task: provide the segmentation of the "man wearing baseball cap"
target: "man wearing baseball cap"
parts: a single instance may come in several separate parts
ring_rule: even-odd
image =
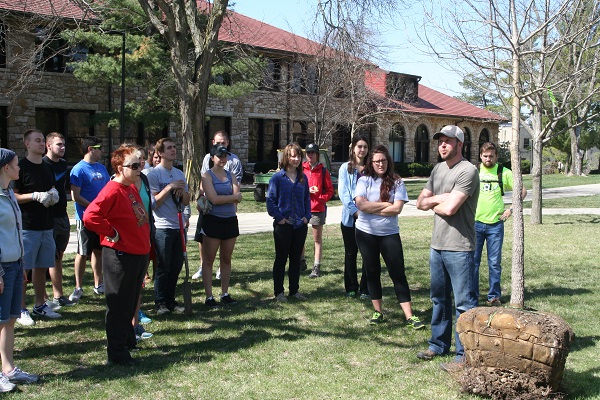
[[[479,192],[479,175],[476,167],[463,157],[464,133],[458,126],[447,125],[434,135],[432,139],[437,139],[439,155],[443,161],[435,166],[427,183],[417,200],[417,208],[421,210],[433,210],[435,214],[430,253],[430,274],[431,280],[430,293],[433,304],[431,327],[432,334],[427,349],[416,354],[419,359],[428,360],[449,353],[452,334],[452,314],[458,315],[477,306],[473,283],[475,237],[474,220]],[[441,369],[448,370],[452,367],[464,365],[464,349],[455,331],[456,358],[453,363],[442,364]],[[455,304],[453,310],[449,287],[453,290]]]

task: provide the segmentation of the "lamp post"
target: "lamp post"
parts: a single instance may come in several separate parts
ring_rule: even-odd
[[[110,30],[105,33],[112,35],[119,35],[122,37],[121,56],[121,97],[120,102],[120,139],[121,143],[125,143],[125,54],[126,50],[125,43],[125,31]]]

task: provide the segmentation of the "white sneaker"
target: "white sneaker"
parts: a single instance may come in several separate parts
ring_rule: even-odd
[[[62,308],[62,306],[58,303],[56,303],[51,300],[46,300],[45,304],[51,309],[51,310],[56,311]]]
[[[82,288],[78,288],[76,287],[73,292],[69,297],[69,300],[74,302],[78,302],[81,298],[83,295],[83,290]]]
[[[17,318],[16,322],[24,326],[33,326],[35,325],[35,321],[31,318],[29,311],[26,309],[21,311],[21,317]]]
[[[196,280],[197,279],[201,279],[202,277],[202,267],[199,267],[198,271],[192,275],[192,279]]]
[[[216,274],[215,279],[220,280],[221,278],[221,272],[219,267],[216,272]]]
[[[44,303],[41,307],[35,306],[32,311],[34,315],[42,316],[53,319],[57,319],[62,317],[62,315],[54,311]]]
[[[97,295],[101,295],[105,293],[104,288],[104,284],[102,283],[101,282],[98,286],[94,287],[94,293]]]
[[[15,389],[16,385],[10,382],[8,378],[3,374],[0,373],[0,392],[5,393],[5,392],[9,392]]]

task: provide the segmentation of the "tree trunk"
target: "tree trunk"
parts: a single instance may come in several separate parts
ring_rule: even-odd
[[[532,163],[531,169],[532,181],[532,198],[531,223],[534,225],[542,223],[542,155],[543,143],[541,138],[538,137],[533,140]]]
[[[582,128],[581,126],[577,126],[577,127],[569,129],[569,131],[571,142],[571,161],[572,159],[570,174],[578,176],[582,175],[582,169],[583,153],[580,149],[580,140]]]

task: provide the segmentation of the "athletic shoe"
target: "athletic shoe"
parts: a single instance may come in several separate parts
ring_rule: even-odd
[[[192,279],[196,280],[197,279],[201,279],[202,277],[202,267],[200,266],[197,272],[192,275]]]
[[[75,288],[73,292],[69,297],[69,301],[70,300],[74,302],[78,302],[81,298],[83,295],[83,289],[81,288]]]
[[[29,311],[26,309],[22,310],[21,311],[21,317],[17,318],[16,322],[24,326],[33,326],[35,325],[35,321],[31,318]]]
[[[309,276],[309,278],[316,278],[321,276],[320,267],[320,265],[314,265],[311,273]]]
[[[354,298],[356,297],[356,293],[355,291],[351,291],[346,293],[346,297],[350,298]]]
[[[287,302],[288,300],[286,296],[285,297],[284,292],[280,292],[282,293],[277,294],[275,298],[275,301],[278,302]]]
[[[492,299],[487,301],[487,305],[489,306],[496,307],[501,307],[502,305],[502,304],[499,298],[494,298]]]
[[[4,393],[9,392],[15,389],[16,385],[10,382],[7,377],[2,374],[0,374],[0,392]]]
[[[221,278],[221,272],[219,267],[216,272],[215,277],[216,280],[220,280]]]
[[[35,306],[32,310],[33,314],[35,315],[42,316],[53,319],[57,319],[62,317],[62,315],[54,311],[44,303],[43,305],[39,306]]]
[[[4,375],[11,383],[16,384],[27,384],[34,383],[39,381],[40,377],[39,375],[33,374],[28,373],[20,370],[17,366],[11,372]]]
[[[207,307],[214,308],[219,306],[219,305],[215,299],[213,298],[215,297],[210,297],[205,300],[205,304]]]
[[[375,310],[373,313],[372,317],[370,320],[370,324],[373,325],[375,325],[384,322],[384,315],[380,312]]]
[[[135,325],[134,329],[136,336],[136,341],[148,339],[154,336],[153,335],[152,333],[148,332],[140,325]]]
[[[307,270],[307,264],[305,259],[301,259],[300,262],[300,271],[302,272],[306,270]]]
[[[73,306],[77,303],[75,302],[70,300],[65,296],[63,295],[58,298],[54,298],[53,301],[54,304],[59,304],[60,306],[64,306],[68,307]]]
[[[55,303],[51,300],[46,300],[45,303],[48,307],[54,311],[56,311],[62,308],[63,307],[59,304]]]
[[[147,324],[152,322],[152,319],[147,316],[143,311],[139,310],[138,313],[138,322],[141,324]]]
[[[290,296],[291,297],[295,298],[295,299],[303,301],[308,300],[308,298],[304,295],[299,292],[296,293]]]
[[[442,355],[433,351],[434,350],[426,349],[428,350],[418,352],[416,357],[422,360],[429,361],[436,357],[440,356]]]
[[[163,315],[170,314],[171,312],[171,311],[166,305],[162,304],[161,304],[157,310],[157,314],[159,315]]]
[[[424,328],[425,326],[420,320],[419,318],[413,315],[413,316],[408,319],[407,320],[406,322],[409,327],[410,325],[413,329],[418,330]]]
[[[173,308],[172,312],[176,314],[183,314],[185,312],[185,308],[184,306],[174,305]]]
[[[130,358],[123,360],[109,360],[106,365],[111,365],[132,366],[137,366],[141,363],[138,360],[130,357]]]
[[[238,302],[233,299],[229,294],[224,294],[226,295],[221,296],[220,301],[222,304],[229,305],[236,305]]]
[[[93,290],[96,295],[101,295],[105,293],[104,289],[104,285],[105,284],[101,283],[99,285],[94,287],[94,290]]]
[[[370,300],[371,298],[369,294],[365,293],[361,293],[359,298],[362,300]]]

